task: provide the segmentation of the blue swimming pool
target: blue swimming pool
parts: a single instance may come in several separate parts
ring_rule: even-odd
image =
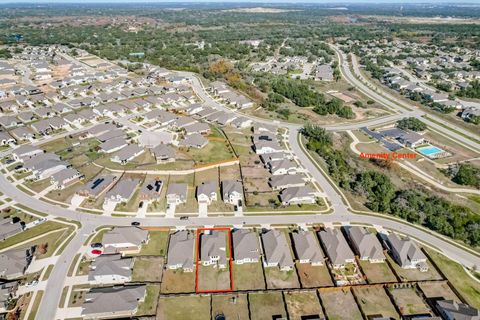
[[[440,154],[444,152],[444,150],[439,148],[435,146],[429,145],[430,146],[426,146],[417,148],[417,151],[426,156],[436,156],[434,155]]]

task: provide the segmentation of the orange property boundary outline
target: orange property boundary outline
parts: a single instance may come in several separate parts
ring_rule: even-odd
[[[233,272],[232,267],[233,265],[232,246],[231,228],[224,227],[222,228],[197,228],[196,247],[196,268],[195,273],[196,271],[195,282],[195,289],[196,293],[217,293],[232,292],[234,287]],[[199,276],[199,258],[200,240],[200,236],[203,231],[227,231],[228,234],[229,258],[228,257],[229,268],[230,288],[221,290],[201,290],[199,287],[198,274]]]

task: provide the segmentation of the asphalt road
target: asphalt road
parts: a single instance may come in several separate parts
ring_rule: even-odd
[[[176,218],[150,217],[141,218],[115,217],[89,214],[68,209],[39,200],[12,186],[10,182],[2,175],[0,175],[0,191],[18,203],[56,217],[60,217],[81,222],[82,226],[61,255],[50,276],[36,318],[45,320],[54,319],[70,265],[81,246],[94,229],[96,227],[104,225],[127,226],[133,221],[139,221],[142,226],[166,226],[175,227],[179,226],[218,225],[227,225],[240,226],[244,224],[252,224],[269,225],[273,222],[277,224],[292,224],[331,223],[336,222],[344,224],[355,223],[377,225],[411,236],[426,244],[437,248],[447,256],[454,260],[459,262],[468,267],[480,266],[480,257],[460,248],[441,238],[434,236],[430,232],[396,220],[391,220],[381,216],[353,214],[349,212],[348,208],[343,202],[341,196],[318,169],[302,149],[297,140],[297,131],[302,126],[292,124],[276,122],[277,125],[286,127],[290,130],[289,137],[290,147],[303,165],[319,183],[330,201],[334,210],[333,214],[301,215],[273,215],[236,217],[232,216],[193,218],[186,220],[180,220]],[[196,92],[206,103],[218,109],[233,112],[231,109],[227,108],[213,100],[205,91],[199,80],[194,76],[193,86]],[[272,124],[268,119],[253,118],[258,122]],[[369,121],[362,124],[355,124],[359,127],[367,125],[373,121]],[[334,126],[335,130],[341,130],[342,126]]]

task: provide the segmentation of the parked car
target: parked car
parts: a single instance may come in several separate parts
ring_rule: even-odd
[[[8,159],[7,161],[6,159],[6,164],[10,164],[15,162],[16,161],[12,159]]]
[[[140,222],[135,221],[130,224],[133,226],[139,226],[140,224]]]
[[[38,225],[46,221],[46,218],[41,218],[33,222],[34,225]]]
[[[142,200],[139,204],[139,208],[142,208],[144,203]]]
[[[27,289],[28,287],[32,287],[38,284],[38,280],[34,280],[26,284]]]
[[[100,243],[96,242],[98,243],[93,243],[90,245],[92,249],[93,248],[101,248],[103,247],[102,243]]]
[[[190,218],[187,216],[182,216],[181,215],[180,220],[187,220]]]

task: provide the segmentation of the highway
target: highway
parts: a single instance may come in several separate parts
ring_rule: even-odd
[[[152,217],[139,218],[131,217],[115,217],[104,215],[95,215],[72,210],[41,201],[27,194],[13,186],[4,176],[0,174],[0,191],[16,202],[23,205],[55,217],[60,217],[81,222],[82,226],[62,253],[49,278],[36,318],[44,320],[54,319],[68,272],[70,266],[75,256],[87,238],[95,228],[103,225],[128,226],[134,221],[140,222],[142,226],[167,226],[171,227],[209,225],[228,225],[239,226],[246,224],[270,225],[271,223],[282,224],[338,223],[345,224],[356,223],[361,224],[376,225],[405,234],[417,239],[425,244],[436,248],[450,258],[468,267],[480,266],[480,257],[469,250],[461,248],[445,238],[437,236],[425,229],[408,224],[399,220],[387,218],[379,215],[353,214],[348,206],[344,203],[342,195],[335,189],[324,174],[320,171],[300,144],[298,140],[298,131],[302,125],[279,122],[274,123],[270,120],[251,117],[254,121],[288,128],[290,148],[302,164],[319,183],[332,205],[333,214],[280,215],[199,217],[193,217],[188,220],[180,220],[176,218]],[[190,73],[181,72],[180,74],[187,75],[192,79],[194,90],[205,103],[217,109],[237,113],[241,116],[249,117],[225,107],[212,99],[196,76]],[[382,123],[394,121],[408,114],[415,114],[419,111],[406,112],[402,110],[400,114],[379,119],[372,120],[362,123],[332,126],[329,130],[347,130],[367,125],[371,123]],[[386,99],[375,93],[381,101]]]
[[[467,146],[476,152],[480,152],[480,144],[466,137],[470,137],[480,141],[480,137],[466,130],[451,123],[445,124],[445,120],[438,117],[428,112],[430,120],[424,117],[427,113],[421,110],[417,107],[409,104],[393,96],[385,90],[371,83],[361,75],[359,66],[356,57],[352,54],[352,67],[354,71],[364,82],[361,81],[353,75],[349,67],[345,53],[341,52],[336,46],[331,45],[337,54],[339,61],[340,70],[343,78],[357,89],[368,97],[380,103],[386,107],[405,116],[414,116],[435,130],[443,134],[448,136],[459,143]],[[448,125],[449,129],[445,126],[440,124]]]

